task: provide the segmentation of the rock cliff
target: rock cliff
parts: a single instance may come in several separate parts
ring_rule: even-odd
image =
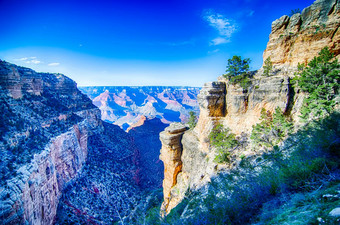
[[[55,218],[59,199],[61,192],[69,181],[74,178],[84,165],[88,152],[88,138],[92,133],[101,130],[100,111],[93,106],[90,100],[77,89],[75,82],[61,74],[38,73],[30,69],[16,66],[0,60],[0,88],[1,109],[2,113],[0,147],[2,157],[0,163],[1,180],[0,193],[0,218],[3,224],[52,224]]]
[[[59,74],[38,73],[30,69],[17,66],[0,60],[0,105],[3,118],[0,122],[0,148],[1,152],[0,167],[0,219],[2,224],[46,224],[85,223],[91,223],[106,224],[120,220],[130,212],[142,194],[141,183],[147,187],[146,181],[140,178],[145,175],[141,168],[139,150],[134,143],[133,137],[114,125],[103,123],[100,118],[100,110],[93,105],[90,99],[78,90],[75,82],[63,75]]]
[[[340,2],[337,0],[317,0],[310,6],[306,8],[300,13],[295,14],[290,17],[286,15],[276,20],[272,24],[272,31],[269,37],[269,41],[263,55],[264,59],[270,58],[274,65],[281,68],[285,67],[286,69],[291,66],[297,66],[299,62],[305,64],[317,55],[320,50],[326,46],[339,58],[340,56],[340,32],[339,28],[340,20]]]
[[[165,173],[163,187],[164,200],[161,210],[161,215],[166,215],[185,198],[186,192],[198,190],[205,187],[218,173],[229,170],[238,164],[241,157],[251,157],[258,154],[250,145],[249,137],[254,125],[260,122],[261,110],[265,109],[271,115],[278,107],[282,113],[289,116],[296,121],[295,126],[299,126],[298,117],[304,96],[299,90],[293,90],[291,79],[298,63],[305,63],[317,55],[320,50],[326,46],[339,57],[339,27],[340,23],[339,16],[340,8],[339,1],[333,0],[328,1],[322,0],[317,0],[314,4],[303,10],[301,14],[296,14],[291,17],[285,16],[273,22],[269,41],[264,54],[264,60],[269,56],[274,65],[275,73],[268,77],[264,76],[262,70],[258,71],[251,80],[251,85],[245,89],[237,85],[233,85],[223,77],[219,77],[218,81],[205,84],[198,96],[198,101],[200,108],[200,114],[198,122],[195,128],[175,136],[166,131],[160,135],[161,140],[173,140],[178,147],[172,148],[173,143],[169,141],[162,141],[161,159],[165,162]],[[209,135],[216,124],[221,124],[236,135],[236,139],[242,142],[242,148],[234,149],[230,154],[230,162],[225,164],[215,163],[216,149],[209,144]],[[170,157],[175,153],[175,157]]]
[[[75,82],[61,74],[38,73],[30,69],[17,66],[0,60],[0,110],[3,116],[0,122],[0,149],[1,153],[0,166],[0,220],[2,224],[109,224],[125,220],[129,217],[132,210],[140,201],[146,190],[151,191],[160,187],[162,178],[163,164],[158,158],[160,145],[157,134],[166,127],[159,119],[149,120],[145,118],[144,125],[131,129],[129,134],[117,126],[101,121],[100,110],[94,106],[89,98],[78,90]],[[153,172],[153,176],[148,175]]]
[[[246,91],[238,85],[233,85],[223,78],[219,78],[220,81],[205,84],[202,89],[198,97],[198,101],[200,106],[200,114],[198,122],[195,129],[185,132],[184,135],[181,133],[175,135],[166,130],[159,135],[162,141],[161,159],[165,165],[165,173],[163,185],[164,201],[162,210],[166,214],[182,200],[187,189],[195,190],[210,181],[210,178],[222,167],[213,161],[216,152],[211,147],[209,143],[209,134],[216,123],[220,123],[227,127],[235,134],[239,137],[249,134],[253,126],[259,122],[262,108],[272,113],[278,106],[284,113],[288,110],[292,101],[297,98],[292,97],[292,90],[288,76],[280,75],[279,76],[265,77],[252,80],[252,85]],[[175,157],[169,157],[176,152]],[[176,148],[170,147],[176,144]]]

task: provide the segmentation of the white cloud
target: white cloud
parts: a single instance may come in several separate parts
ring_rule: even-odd
[[[216,37],[218,38],[213,39],[210,44],[211,45],[218,45],[230,42],[230,40],[226,38],[220,37]]]
[[[220,49],[216,49],[212,51],[207,52],[209,53],[207,54],[214,54],[220,52]]]
[[[61,64],[59,63],[55,62],[53,63],[49,63],[48,66],[59,66]]]
[[[37,57],[21,57],[23,58],[15,59],[16,61],[20,61],[24,62],[28,64],[39,64],[42,62],[38,60],[37,61]]]
[[[41,63],[41,61],[34,59],[32,60],[31,60],[25,63],[27,63],[37,64]]]
[[[217,30],[220,36],[212,40],[211,45],[217,45],[227,43],[229,42],[232,35],[237,29],[237,25],[231,20],[226,18],[222,15],[214,12],[210,10],[211,11],[208,11],[204,17],[204,18],[209,24],[209,25]]]

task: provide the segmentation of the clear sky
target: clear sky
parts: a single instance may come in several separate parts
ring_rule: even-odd
[[[292,9],[302,9],[312,4],[314,0],[157,0],[153,1],[145,0],[136,1],[128,0],[113,0],[109,1],[97,0],[88,1],[58,0],[0,0],[0,58],[9,62],[34,69],[41,72],[61,72],[73,79],[81,86],[152,85],[175,85],[202,86],[204,82],[213,81],[220,75],[224,73],[228,58],[234,55],[251,58],[251,69],[259,69],[262,64],[262,55],[267,43],[271,29],[271,22],[283,15],[289,15]]]

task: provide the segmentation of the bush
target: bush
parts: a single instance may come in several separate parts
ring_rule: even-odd
[[[288,135],[293,131],[293,124],[289,118],[284,115],[277,106],[273,115],[268,111],[263,108],[261,112],[260,120],[262,121],[254,126],[250,137],[253,141],[256,147],[265,147],[272,148],[284,139]]]
[[[304,204],[308,207],[312,206],[319,212],[325,211],[325,215],[337,205],[323,205],[321,210],[319,200],[315,199],[315,192],[326,186],[328,182],[339,180],[339,175],[338,171],[340,163],[338,154],[333,152],[332,148],[339,149],[340,145],[339,118],[339,114],[333,114],[328,118],[313,124],[309,124],[286,140],[281,148],[275,147],[273,151],[266,153],[265,159],[259,164],[256,159],[246,158],[241,159],[253,165],[252,167],[241,168],[237,167],[226,173],[221,173],[212,179],[208,187],[203,188],[204,194],[198,192],[193,194],[193,197],[189,197],[185,207],[191,210],[191,214],[179,215],[173,219],[177,221],[167,221],[171,224],[251,224],[258,222],[258,219],[266,222],[258,224],[285,224],[290,218],[285,218],[275,223],[268,222],[277,217],[278,213],[286,214],[285,212],[271,211],[275,209],[285,208],[290,196],[301,196],[302,201],[306,195],[310,195],[318,204],[301,201],[299,204]],[[303,216],[306,211],[296,206],[295,208],[296,215]],[[299,221],[303,223],[303,219],[295,218]],[[177,222],[180,217],[182,221]],[[333,143],[337,143],[335,147]],[[184,208],[182,204],[180,208]]]
[[[238,141],[235,138],[235,134],[230,133],[230,129],[228,128],[224,128],[222,124],[217,124],[212,130],[209,136],[210,142],[211,145],[217,149],[217,154],[214,161],[218,163],[221,163],[228,162],[230,153],[229,150],[234,148],[238,145]]]
[[[195,112],[191,111],[189,113],[189,119],[188,124],[190,129],[192,129],[196,126],[197,122],[197,117]]]
[[[290,17],[297,13],[301,13],[301,9],[297,8],[298,9],[292,9],[289,15]]]
[[[268,75],[269,77],[271,73],[273,68],[273,65],[270,58],[269,56],[265,61],[264,63],[263,70],[264,68],[263,75],[268,77]]]

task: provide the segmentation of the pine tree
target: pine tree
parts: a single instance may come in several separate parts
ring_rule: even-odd
[[[249,66],[250,60],[249,58],[243,59],[242,60],[241,56],[233,56],[232,59],[228,59],[228,63],[226,73],[227,71],[227,76],[232,77],[242,75],[247,73],[248,71],[249,73]]]
[[[333,111],[335,104],[335,97],[339,94],[340,78],[340,65],[336,59],[334,59],[334,55],[329,50],[327,46],[326,48],[322,49],[318,57],[314,57],[313,61],[310,61],[308,65],[300,74],[301,75],[297,78],[300,89],[309,94],[305,100],[304,105],[302,109],[302,118],[306,119],[311,118],[318,118],[327,115]]]
[[[263,68],[264,70],[263,75],[268,77],[272,71],[273,67],[272,61],[271,60],[269,56],[265,61],[264,64]]]
[[[189,119],[188,124],[190,129],[192,129],[196,126],[197,122],[197,117],[195,112],[191,111],[189,113]]]

